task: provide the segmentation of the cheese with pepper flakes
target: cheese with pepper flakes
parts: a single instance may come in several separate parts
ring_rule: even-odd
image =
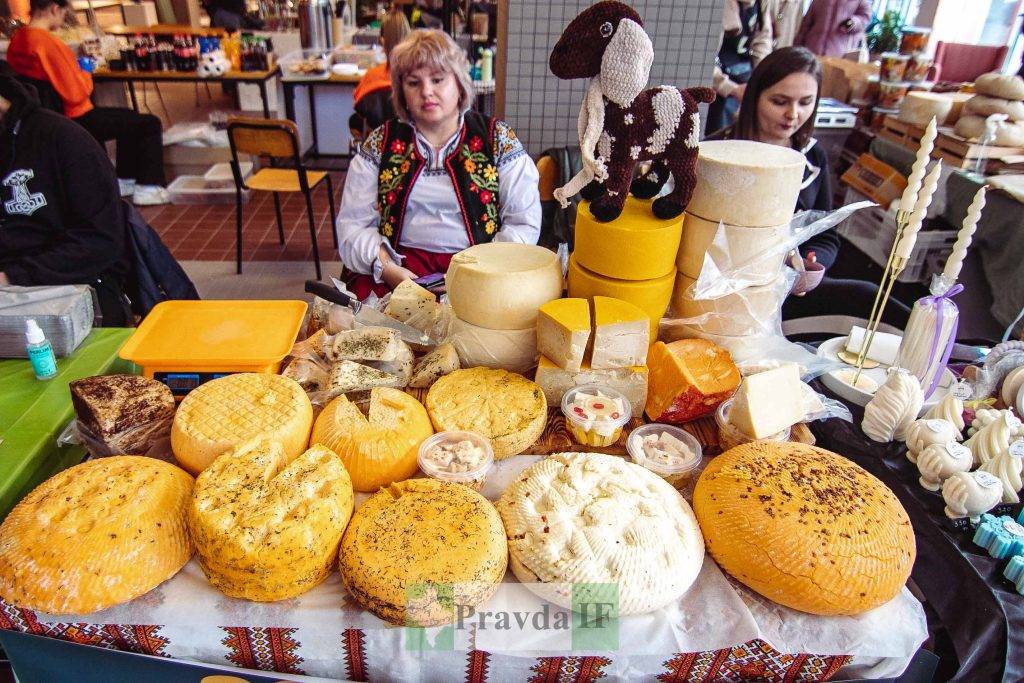
[[[295,597],[318,585],[327,575],[336,558],[341,537],[352,514],[354,497],[351,480],[337,455],[319,444],[289,462],[279,442],[258,438],[222,455],[198,477],[189,516],[189,525],[201,565],[212,585],[229,596],[257,601],[272,601]]]

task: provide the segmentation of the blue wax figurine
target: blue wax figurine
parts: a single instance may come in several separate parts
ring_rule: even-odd
[[[989,514],[984,514],[974,536],[974,543],[986,549],[993,558],[1004,559],[1024,553],[1024,527],[1009,516],[995,517]]]
[[[1015,583],[1016,589],[1019,594],[1024,595],[1024,556],[1020,555],[1015,555],[1010,561],[1003,573],[1004,577]]]

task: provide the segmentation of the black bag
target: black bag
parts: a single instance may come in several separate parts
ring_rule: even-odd
[[[131,303],[133,313],[144,318],[156,304],[167,300],[200,299],[198,292],[186,273],[162,241],[159,235],[132,204],[122,201],[126,226],[126,257],[129,265],[124,290]]]

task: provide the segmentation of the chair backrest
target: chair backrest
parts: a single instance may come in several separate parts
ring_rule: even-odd
[[[238,153],[259,156],[268,156],[276,158],[293,158],[295,162],[299,162],[298,126],[292,121],[284,119],[267,119],[248,117],[229,117],[227,127],[228,135],[233,155],[237,158]]]
[[[936,45],[935,60],[936,78],[952,82],[973,82],[979,76],[989,72],[1001,70],[1008,51],[1008,46],[984,45],[976,45],[938,41]]]

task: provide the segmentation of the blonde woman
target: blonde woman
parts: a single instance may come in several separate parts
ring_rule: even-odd
[[[379,126],[394,115],[391,103],[391,77],[388,61],[370,68],[360,80],[353,93],[353,103],[356,111],[349,126],[360,131],[366,123],[371,129]],[[380,39],[386,58],[390,59],[391,52],[412,30],[406,17],[400,10],[392,10],[385,17],[381,24]]]
[[[382,295],[405,280],[446,271],[452,255],[474,244],[493,241],[536,243],[540,233],[541,212],[537,169],[508,124],[469,110],[473,92],[464,53],[445,32],[433,30],[416,30],[394,49],[389,60],[396,117],[373,131],[360,148],[347,173],[336,229],[348,286],[361,300],[372,292]]]

